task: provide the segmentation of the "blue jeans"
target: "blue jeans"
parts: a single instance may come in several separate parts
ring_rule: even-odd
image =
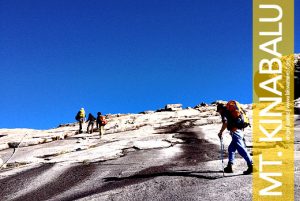
[[[236,149],[240,155],[246,160],[248,166],[252,165],[252,159],[249,153],[247,152],[245,142],[244,144],[242,132],[241,130],[237,130],[235,131],[231,131],[232,140],[228,148],[228,151],[229,163],[233,164],[235,156]]]

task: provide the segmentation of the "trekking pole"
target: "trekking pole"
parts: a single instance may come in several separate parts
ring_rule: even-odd
[[[224,173],[224,163],[223,152],[224,148],[223,139],[221,136],[220,141],[221,149],[220,153],[221,151],[221,156],[222,166],[223,178],[225,176]]]

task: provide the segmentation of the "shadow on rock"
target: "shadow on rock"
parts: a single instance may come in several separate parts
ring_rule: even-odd
[[[75,194],[64,200],[71,200],[78,199],[90,196],[90,195],[97,194],[140,183],[150,180],[156,177],[168,176],[171,177],[191,177],[199,179],[203,179],[212,180],[218,179],[222,177],[222,171],[210,171],[212,170],[204,171],[172,171],[171,168],[181,166],[195,166],[200,163],[214,160],[218,160],[220,157],[220,146],[211,143],[204,138],[204,133],[200,131],[196,132],[191,130],[195,125],[192,123],[198,119],[194,119],[192,120],[184,120],[169,126],[157,128],[160,131],[156,134],[176,133],[175,137],[183,140],[183,143],[177,144],[174,146],[180,146],[182,151],[178,155],[173,158],[171,162],[158,166],[153,166],[142,170],[133,175],[126,177],[109,177],[102,179],[105,183],[103,186],[85,191],[77,194]]]
[[[68,169],[61,173],[58,178],[56,178],[50,182],[43,185],[38,188],[28,192],[27,194],[23,195],[20,196],[14,199],[11,200],[15,201],[21,201],[44,200],[48,200],[57,195],[61,194],[66,191],[79,184],[89,178],[96,168],[96,166],[94,165],[83,165],[85,166],[79,165],[81,166],[75,166]],[[32,176],[36,177],[36,176],[40,173],[33,170],[34,171],[31,171]],[[21,177],[25,178],[24,177],[22,173]],[[29,178],[25,177],[27,179]]]
[[[1,185],[0,186],[0,195],[1,199],[0,200],[3,198],[7,198],[8,201],[10,199],[8,199],[10,195],[28,186],[30,182],[34,180],[36,176],[42,174],[53,167],[53,164],[48,164],[36,168],[27,170],[22,172],[22,173],[11,176],[7,178],[3,179],[0,180]]]

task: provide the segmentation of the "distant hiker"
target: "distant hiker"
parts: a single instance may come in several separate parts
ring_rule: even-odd
[[[100,118],[101,116],[101,112],[97,112],[96,125],[97,129],[101,128],[100,127],[101,122]]]
[[[104,131],[104,127],[107,123],[107,120],[105,118],[101,113],[102,112],[98,112],[97,115],[97,127],[99,130],[99,134],[101,139],[102,135],[104,135],[105,129]]]
[[[243,129],[250,125],[249,120],[244,111],[240,106],[237,101],[229,101],[226,105],[221,103],[217,105],[217,111],[221,116],[223,125],[218,135],[221,140],[222,138],[222,134],[226,128],[230,131],[230,135],[232,136],[232,140],[228,148],[228,155],[229,159],[227,167],[224,168],[224,172],[229,173],[233,173],[232,167],[234,162],[235,152],[237,151],[245,160],[247,162],[248,168],[243,174],[251,174],[253,171],[253,162],[251,157],[249,153],[247,152],[245,143],[243,140],[244,136]]]
[[[75,118],[79,123],[79,133],[80,133],[84,132],[82,130],[82,124],[84,123],[86,115],[85,116],[85,112],[84,108],[81,108],[78,112]]]
[[[93,132],[94,126],[95,121],[96,123],[96,118],[90,113],[89,112],[88,118],[86,122],[86,123],[89,122],[87,128],[87,133],[91,133],[90,134]],[[88,129],[91,127],[91,130]]]

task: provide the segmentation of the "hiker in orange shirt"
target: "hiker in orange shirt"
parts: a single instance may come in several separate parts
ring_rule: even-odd
[[[107,123],[107,122],[106,118],[100,113],[102,112],[98,112],[97,115],[97,127],[99,130],[100,139],[104,134],[105,130],[104,131],[104,127]]]
[[[222,121],[222,127],[218,135],[220,139],[222,139],[222,135],[225,129],[229,130],[232,140],[228,148],[228,155],[229,159],[227,167],[223,168],[225,173],[233,173],[232,166],[234,162],[235,153],[236,151],[245,159],[246,163],[247,161],[248,169],[242,173],[247,174],[251,174],[253,171],[253,163],[252,159],[250,155],[246,149],[245,141],[243,140],[244,136],[243,129],[249,125],[249,121],[245,113],[236,101],[229,101],[226,105],[221,103],[217,105],[217,112],[221,115]]]

